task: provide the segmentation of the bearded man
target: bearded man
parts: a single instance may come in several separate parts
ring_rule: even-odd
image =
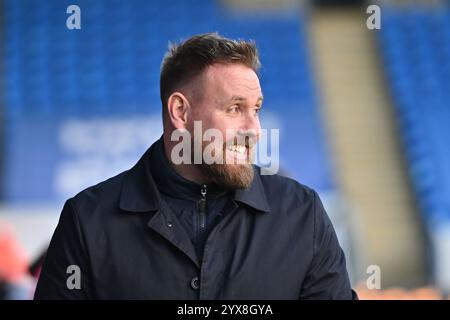
[[[258,74],[260,64],[255,43],[226,39],[215,33],[194,36],[179,44],[171,46],[162,63],[160,81],[164,134],[147,151],[133,168],[81,192],[66,202],[51,242],[35,294],[35,299],[349,299],[357,298],[350,285],[343,254],[332,225],[315,191],[293,180],[274,174],[262,174],[260,167],[253,165],[254,148],[261,134],[259,115],[263,100]]]

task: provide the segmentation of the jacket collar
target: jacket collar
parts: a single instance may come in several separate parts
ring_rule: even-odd
[[[234,200],[249,206],[261,212],[270,212],[270,208],[268,204],[265,191],[261,179],[259,172],[261,168],[255,165],[253,167],[254,173],[254,177],[252,182],[249,188],[244,190],[240,189],[235,191]]]
[[[150,167],[150,155],[154,149],[153,144],[139,160],[136,165],[126,172],[122,184],[120,198],[120,209],[132,212],[142,212],[155,211],[159,209],[161,200],[159,192],[151,174]]]
[[[157,149],[154,143],[143,155],[133,168],[126,170],[121,189],[120,200],[119,206],[122,210],[130,212],[142,212],[155,211],[160,208],[161,198],[160,194],[152,175],[151,170],[151,164],[152,158]],[[234,194],[234,200],[251,207],[261,212],[269,212],[270,210],[267,200],[262,182],[259,173],[259,167],[254,165],[254,178],[249,188],[245,190],[236,190]]]

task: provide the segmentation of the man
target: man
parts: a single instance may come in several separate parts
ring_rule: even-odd
[[[257,72],[260,64],[254,43],[230,40],[215,34],[204,34],[195,36],[178,45],[173,45],[163,60],[160,81],[164,130],[162,138],[153,144],[133,168],[82,192],[66,202],[47,254],[35,295],[37,299],[315,299],[351,299],[356,297],[350,287],[344,256],[333,229],[316,192],[293,180],[276,175],[262,175],[259,167],[252,165],[253,150],[261,131],[258,115],[263,98]],[[209,129],[220,134],[205,144],[204,136]],[[180,137],[187,137],[188,148],[180,148]]]

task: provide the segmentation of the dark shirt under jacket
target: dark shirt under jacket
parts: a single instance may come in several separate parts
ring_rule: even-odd
[[[227,212],[223,211],[226,203],[232,200],[232,195],[231,191],[220,190],[215,185],[201,185],[186,179],[179,175],[170,165],[165,155],[164,146],[161,138],[154,144],[157,151],[151,165],[152,176],[161,195],[161,197],[176,216],[194,245],[198,256],[201,260],[207,237],[212,229]],[[202,190],[204,190],[205,196],[205,212],[201,212]]]

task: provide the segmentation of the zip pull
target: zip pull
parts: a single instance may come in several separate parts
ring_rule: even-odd
[[[204,183],[201,188],[201,192],[202,200],[203,198],[206,202],[207,187]]]
[[[206,203],[207,205],[206,199],[207,191],[207,187],[204,183],[204,186],[203,184],[200,191],[201,193],[201,198],[198,204],[199,205],[200,221],[200,230],[202,230],[202,232],[205,228],[205,224],[206,216],[205,218],[206,212]]]

